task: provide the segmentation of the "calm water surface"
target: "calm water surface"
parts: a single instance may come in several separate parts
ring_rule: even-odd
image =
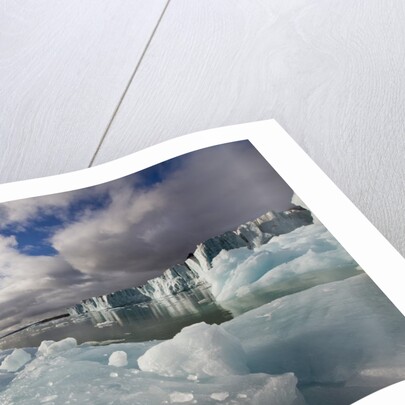
[[[232,319],[232,313],[217,305],[208,287],[204,286],[169,297],[163,300],[123,307],[109,310],[93,312],[79,316],[71,316],[31,326],[21,331],[8,336],[0,340],[0,349],[37,346],[44,340],[58,340],[68,337],[75,337],[79,344],[85,342],[111,343],[111,341],[132,342],[167,339],[171,338],[184,327],[198,322],[219,323]]]

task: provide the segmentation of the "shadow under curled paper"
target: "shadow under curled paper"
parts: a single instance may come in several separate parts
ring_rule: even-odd
[[[395,251],[273,120],[217,129],[180,138],[99,167],[63,175],[0,186],[0,404],[74,403],[103,404],[121,403],[142,404],[184,403],[213,404],[349,404],[361,399],[368,404],[366,396],[405,379],[405,304],[400,291],[404,261]]]

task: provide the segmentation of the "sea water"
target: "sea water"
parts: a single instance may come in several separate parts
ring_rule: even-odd
[[[68,316],[42,323],[35,324],[0,340],[0,349],[31,347],[38,346],[44,340],[60,340],[67,337],[74,337],[78,343],[91,342],[95,344],[103,344],[115,342],[138,342],[156,340],[170,339],[184,327],[198,322],[215,323],[219,324],[233,318],[232,314],[216,303],[208,287],[203,286],[162,299],[140,304],[130,305],[118,308],[91,312],[78,316]]]

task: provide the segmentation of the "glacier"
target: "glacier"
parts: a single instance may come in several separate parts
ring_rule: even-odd
[[[122,290],[103,296],[88,299],[69,309],[70,315],[89,313],[97,325],[107,322],[120,322],[118,315],[108,309],[131,304],[148,303],[148,308],[158,316],[162,309],[156,303],[169,301],[178,294],[184,291],[194,291],[204,295],[202,299],[213,300],[236,316],[250,307],[245,303],[256,301],[256,306],[283,295],[300,291],[316,285],[339,280],[354,276],[363,271],[358,265],[321,223],[300,226],[285,234],[278,232],[278,236],[257,231],[250,241],[243,244],[241,238],[236,238],[241,227],[246,235],[246,228],[254,229],[259,226],[252,222],[241,226],[231,237],[226,233],[224,239],[216,237],[198,246],[195,253],[186,260],[186,264],[179,264],[165,271],[162,276],[153,279],[141,287]],[[175,306],[165,306],[166,312],[175,315]],[[301,224],[294,216],[294,226]],[[267,214],[259,219],[266,225],[263,217],[270,218]],[[209,286],[207,291],[198,287]],[[189,308],[194,311],[199,309]]]
[[[228,251],[240,248],[252,249],[267,243],[272,238],[291,231],[299,227],[311,224],[313,220],[310,211],[297,207],[278,213],[270,211],[254,220],[241,225],[236,230],[226,232],[218,236],[213,237],[198,245],[194,253],[190,255],[184,263],[175,265],[164,271],[162,275],[152,279],[142,286],[119,290],[111,293],[93,297],[84,300],[77,304],[71,306],[67,310],[70,315],[76,315],[134,304],[146,303],[155,300],[161,300],[171,295],[192,289],[207,282],[205,275],[212,267],[212,262],[221,251]]]

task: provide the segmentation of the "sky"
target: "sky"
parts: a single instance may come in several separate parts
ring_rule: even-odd
[[[281,211],[291,207],[292,190],[248,141],[240,141],[208,148],[187,154],[115,181],[84,189],[58,194],[21,200],[0,204],[0,335],[34,321],[42,319],[86,298],[141,284],[159,275],[170,266],[184,261],[198,243],[229,230],[270,210]]]

